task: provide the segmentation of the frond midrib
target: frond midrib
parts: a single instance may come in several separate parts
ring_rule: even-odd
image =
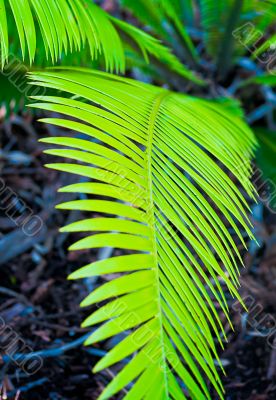
[[[168,383],[166,372],[166,358],[164,349],[165,345],[163,330],[162,308],[161,303],[161,295],[158,263],[157,246],[156,230],[155,221],[155,207],[153,199],[152,180],[152,156],[153,138],[156,121],[160,108],[165,98],[167,98],[171,93],[165,90],[160,93],[158,93],[153,102],[152,110],[151,110],[149,118],[148,133],[148,141],[147,148],[145,153],[146,155],[148,178],[148,205],[147,212],[148,224],[152,233],[151,237],[152,245],[152,251],[154,258],[154,264],[156,280],[156,290],[159,313],[158,317],[160,321],[160,344],[162,351],[163,366],[164,380],[165,389],[167,398],[169,398],[169,394]]]

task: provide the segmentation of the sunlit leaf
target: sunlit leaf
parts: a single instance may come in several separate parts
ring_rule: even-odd
[[[36,85],[69,93],[73,98],[65,98],[60,95],[39,97],[33,106],[56,114],[42,121],[83,133],[83,140],[70,137],[46,138],[42,141],[52,146],[47,152],[62,160],[47,167],[75,175],[76,183],[61,189],[65,193],[85,194],[85,198],[63,203],[57,207],[63,210],[80,210],[88,212],[88,218],[63,227],[62,232],[87,232],[84,238],[72,246],[72,250],[109,246],[128,251],[125,255],[116,256],[89,264],[71,274],[69,279],[74,279],[120,272],[124,274],[97,288],[82,301],[83,306],[97,305],[97,309],[84,322],[85,327],[100,324],[87,340],[87,345],[104,340],[125,331],[126,337],[113,347],[107,355],[97,363],[94,370],[99,371],[132,356],[101,394],[100,399],[108,399],[125,388],[129,389],[124,399],[185,399],[188,391],[193,400],[211,399],[205,380],[206,376],[217,391],[219,398],[223,398],[223,390],[215,360],[220,364],[216,350],[217,344],[223,345],[224,331],[220,315],[214,305],[214,300],[218,303],[230,324],[225,288],[237,297],[240,258],[238,248],[221,218],[221,212],[243,244],[245,232],[252,237],[247,216],[247,203],[236,184],[228,177],[227,170],[232,172],[241,188],[251,197],[253,191],[249,178],[251,171],[250,161],[256,142],[253,133],[240,119],[220,105],[131,80],[91,70],[61,68],[30,74],[31,81]],[[91,218],[95,212],[102,217]],[[85,177],[85,182],[79,182],[79,177]]]

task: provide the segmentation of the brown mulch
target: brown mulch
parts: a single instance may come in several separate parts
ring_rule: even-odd
[[[79,303],[101,280],[66,281],[68,274],[99,257],[97,252],[68,253],[67,247],[78,238],[76,234],[70,236],[58,233],[58,228],[81,218],[81,214],[77,212],[61,212],[54,209],[55,204],[72,199],[72,195],[56,194],[57,188],[71,183],[71,176],[43,168],[44,164],[52,161],[42,153],[43,145],[36,142],[41,136],[58,134],[53,128],[47,132],[43,126],[33,122],[30,116],[18,116],[1,125],[0,168],[2,181],[11,192],[11,198],[7,199],[17,210],[12,219],[19,218],[15,224],[7,214],[7,209],[0,198],[0,316],[12,333],[17,335],[33,352],[42,351],[43,364],[36,373],[30,374],[17,363],[7,357],[2,337],[0,337],[1,356],[0,363],[0,381],[9,398],[23,400],[96,399],[102,389],[110,380],[111,371],[93,375],[90,370],[111,343],[107,342],[101,349],[97,346],[86,349],[80,345],[55,356],[51,356],[47,351],[60,348],[78,340],[88,332],[79,328],[88,311],[79,309]],[[276,308],[276,215],[270,213],[267,207],[261,203],[254,206],[252,218],[260,246],[249,243],[249,252],[244,254],[246,269],[242,270],[240,293],[248,308],[248,313],[232,300],[230,306],[235,332],[226,326],[229,339],[221,356],[227,376],[223,378],[226,391],[225,400],[271,400],[276,398]],[[16,200],[20,199],[28,209],[42,220],[41,228],[33,235],[25,235],[21,212]],[[16,347],[14,353],[23,352],[22,348]]]

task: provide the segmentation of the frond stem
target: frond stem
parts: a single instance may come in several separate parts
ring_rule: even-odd
[[[152,234],[152,244],[154,259],[155,259],[156,279],[158,306],[160,317],[160,344],[162,351],[163,364],[164,380],[165,384],[166,398],[169,398],[169,392],[167,379],[166,374],[166,357],[164,347],[164,343],[163,326],[162,317],[161,296],[158,261],[156,240],[157,241],[155,230],[155,208],[153,200],[152,179],[152,155],[153,137],[155,126],[156,119],[160,108],[165,98],[171,94],[167,91],[163,91],[157,95],[153,103],[153,106],[149,117],[148,138],[148,142],[146,154],[147,159],[148,173],[149,205],[148,210],[147,208],[148,221]]]

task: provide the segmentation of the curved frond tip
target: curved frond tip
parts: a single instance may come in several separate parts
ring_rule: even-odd
[[[126,399],[185,399],[187,395],[196,400],[211,399],[205,378],[211,382],[219,397],[223,399],[223,389],[215,364],[219,362],[216,346],[222,345],[225,335],[221,318],[214,304],[218,303],[229,321],[229,313],[225,293],[226,287],[233,296],[239,297],[237,292],[240,260],[238,248],[227,227],[231,227],[243,244],[244,232],[251,236],[247,215],[247,203],[238,187],[253,198],[253,190],[249,178],[251,172],[250,159],[256,143],[253,134],[240,119],[219,105],[130,80],[99,72],[77,69],[58,69],[29,75],[33,84],[69,93],[73,98],[45,96],[32,106],[56,113],[54,118],[44,118],[44,122],[82,133],[78,138],[70,137],[47,138],[42,140],[53,147],[46,152],[67,160],[48,167],[86,178],[78,183],[62,188],[62,192],[83,193],[82,199],[60,204],[59,209],[94,212],[102,216],[78,221],[63,228],[62,232],[86,232],[86,237],[73,245],[72,249],[90,249],[108,246],[127,250],[127,254],[91,263],[72,274],[70,280],[105,274],[123,273],[119,277],[100,286],[83,300],[82,306],[98,305],[97,309],[83,322],[86,327],[100,324],[87,340],[87,346],[123,332],[128,333],[110,352],[97,363],[94,370],[99,371],[127,358],[128,361],[101,394],[100,399],[107,399],[127,387]],[[236,177],[233,181],[228,176],[229,171]]]

